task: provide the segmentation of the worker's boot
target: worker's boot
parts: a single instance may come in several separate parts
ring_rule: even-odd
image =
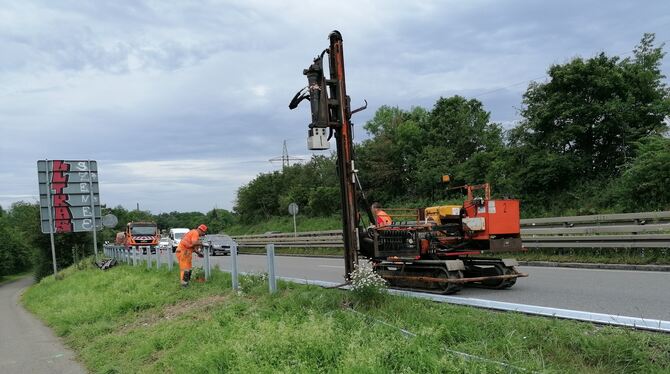
[[[184,273],[183,278],[181,283],[182,287],[187,287],[189,283],[191,276],[191,270],[185,270]]]

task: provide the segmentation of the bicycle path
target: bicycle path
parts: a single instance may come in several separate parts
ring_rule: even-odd
[[[45,373],[72,374],[87,373],[82,365],[75,361],[75,354],[65,346],[55,334],[39,320],[23,308],[20,302],[20,297],[24,290],[34,282],[30,276],[0,286],[0,373]]]

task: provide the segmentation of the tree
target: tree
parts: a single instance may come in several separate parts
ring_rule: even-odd
[[[664,54],[661,47],[654,47],[654,34],[645,34],[640,44],[635,49],[633,58],[608,57],[603,52],[590,59],[576,58],[566,64],[550,66],[549,72],[550,80],[545,83],[532,83],[523,97],[522,124],[512,132],[512,143],[525,152],[548,152],[556,163],[572,165],[572,183],[582,179],[617,175],[626,161],[634,156],[634,144],[645,136],[660,134],[668,128],[664,121],[670,113],[670,92],[663,82],[660,66]],[[541,188],[559,186],[546,185]]]
[[[652,136],[642,139],[637,145],[637,157],[624,171],[621,177],[613,182],[616,200],[628,211],[644,210],[665,210],[670,209],[670,172],[670,139],[659,136]]]

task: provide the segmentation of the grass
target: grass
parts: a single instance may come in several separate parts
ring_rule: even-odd
[[[11,275],[1,276],[0,277],[0,285],[2,285],[30,275],[33,273],[29,272],[23,272],[21,273]]]
[[[241,279],[243,294],[233,293],[228,274],[215,272],[209,283],[195,283],[188,289],[179,289],[176,273],[121,265],[104,272],[93,268],[64,270],[61,282],[48,277],[29,289],[23,296],[24,305],[47,323],[72,347],[89,370],[96,373],[197,373],[230,372],[244,373],[295,372],[386,373],[391,372],[506,373],[520,370],[489,362],[467,359],[455,352],[462,352],[511,365],[531,372],[568,373],[660,373],[670,371],[670,336],[563,320],[489,311],[382,294],[369,303],[343,291],[279,282],[279,293],[268,295],[266,284],[261,277],[246,276]],[[407,330],[416,336],[404,335],[398,328]]]
[[[238,235],[261,234],[268,232],[294,232],[293,219],[290,215],[286,217],[271,217],[266,220],[260,221],[254,224],[243,224],[239,223],[225,228],[225,233],[233,236]],[[341,216],[319,217],[306,217],[298,215],[296,221],[297,231],[301,232],[310,231],[336,230],[341,228]]]
[[[648,264],[670,264],[670,252],[667,248],[635,249],[585,249],[581,248],[575,249],[568,249],[531,249],[526,252],[520,252],[512,253],[511,256],[519,260],[530,261],[578,262],[585,263],[629,264],[641,265]]]

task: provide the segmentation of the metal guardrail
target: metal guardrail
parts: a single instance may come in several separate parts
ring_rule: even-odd
[[[521,219],[521,233],[525,248],[670,248],[670,210],[661,212],[651,212],[560,217]],[[341,248],[343,244],[342,234],[340,230],[302,232],[295,235],[291,233],[275,233],[234,236],[240,248],[258,248],[273,243],[276,247],[309,248]]]

